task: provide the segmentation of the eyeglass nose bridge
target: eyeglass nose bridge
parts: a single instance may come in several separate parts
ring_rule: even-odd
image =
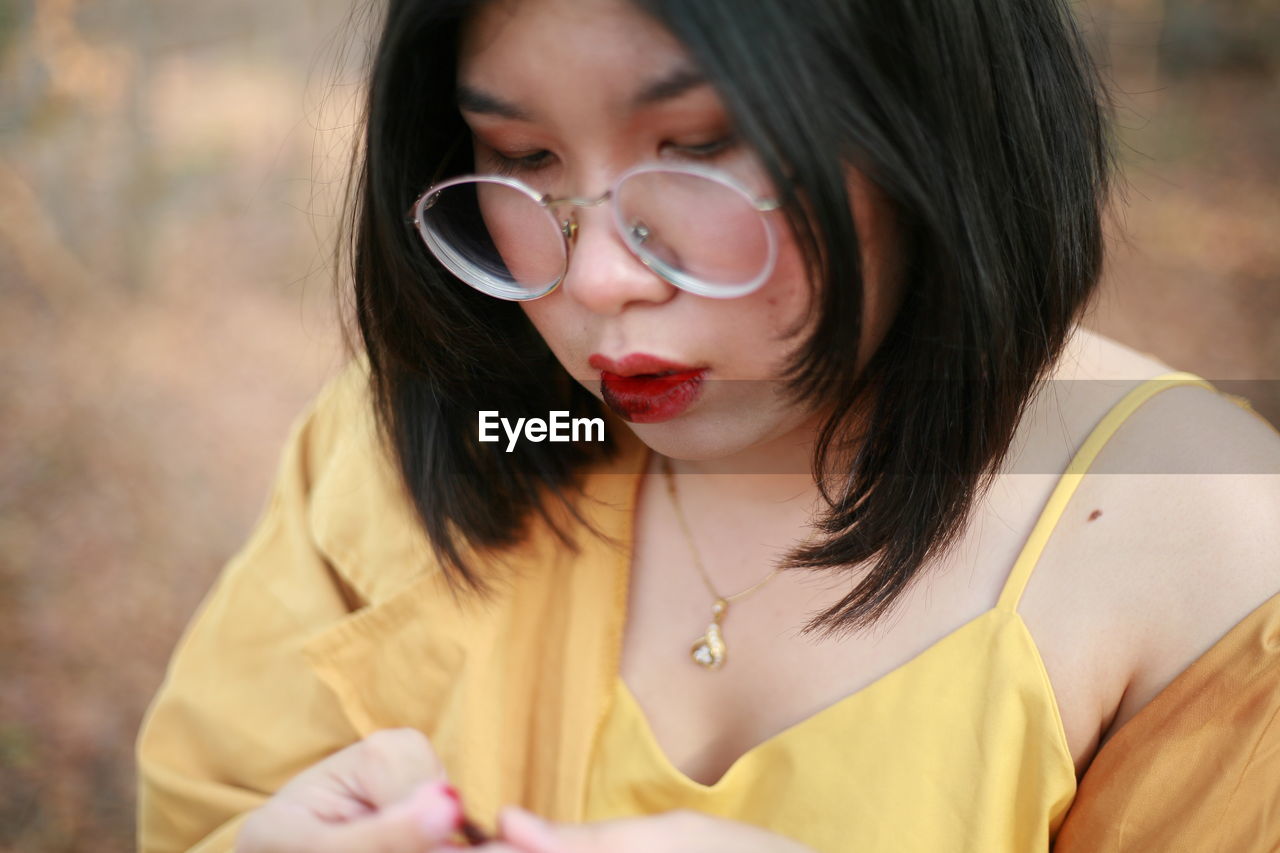
[[[598,207],[612,198],[614,190],[610,189],[595,198],[573,196],[558,199],[543,195],[541,200],[542,204],[550,209],[562,206],[570,206],[569,217],[560,221],[560,230],[571,248],[576,242],[576,238],[579,230],[579,224],[572,208],[585,208]]]

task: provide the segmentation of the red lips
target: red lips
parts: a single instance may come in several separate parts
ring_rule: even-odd
[[[672,419],[685,411],[700,395],[702,381],[708,369],[679,364],[642,353],[633,353],[615,361],[599,354],[592,354],[588,361],[590,366],[601,371],[602,395],[605,403],[622,418],[635,423],[656,423]]]

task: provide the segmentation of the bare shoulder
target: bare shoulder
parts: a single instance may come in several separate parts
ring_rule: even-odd
[[[1054,378],[1111,381],[1142,379],[1173,371],[1172,367],[1151,354],[1139,351],[1082,326],[1077,326],[1068,340],[1054,371]]]
[[[1103,573],[1090,573],[1091,578],[1108,577],[1107,604],[1126,614],[1123,632],[1132,667],[1126,689],[1107,730],[1114,732],[1245,617],[1280,590],[1280,433],[1260,416],[1216,391],[1193,384],[1163,389],[1148,399],[1125,420],[1098,456],[1080,488],[1070,514],[1100,512],[1092,525],[1079,518],[1063,518]]]

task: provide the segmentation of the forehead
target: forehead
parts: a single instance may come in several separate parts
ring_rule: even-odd
[[[458,77],[461,87],[499,94],[505,100],[535,109],[577,104],[616,113],[644,101],[644,87],[659,81],[697,74],[686,49],[657,21],[624,0],[497,0],[484,4],[466,21],[460,39]]]

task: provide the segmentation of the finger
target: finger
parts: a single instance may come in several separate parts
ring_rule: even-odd
[[[433,748],[424,734],[414,728],[395,728],[375,732],[354,745],[349,760],[339,763],[334,769],[359,798],[367,801],[376,807],[388,806],[404,799],[422,783],[446,780],[446,773]]]
[[[736,826],[693,811],[679,810],[648,816],[616,819],[577,824],[563,824],[547,821],[516,806],[507,806],[499,813],[500,836],[526,853],[649,853],[674,850],[711,849],[698,846],[700,839],[716,842],[724,839],[712,831],[712,823],[734,830]],[[722,844],[723,850],[747,849],[748,844]]]
[[[363,853],[421,853],[438,848],[454,835],[460,825],[462,814],[456,797],[446,783],[435,782],[421,785],[407,797],[366,817],[345,823],[327,826],[315,835],[307,849],[319,853],[349,853],[354,850]]]
[[[509,842],[526,853],[575,853],[598,847],[597,830],[594,826],[562,827],[552,824],[517,806],[506,806],[499,813],[499,831],[503,841]]]

